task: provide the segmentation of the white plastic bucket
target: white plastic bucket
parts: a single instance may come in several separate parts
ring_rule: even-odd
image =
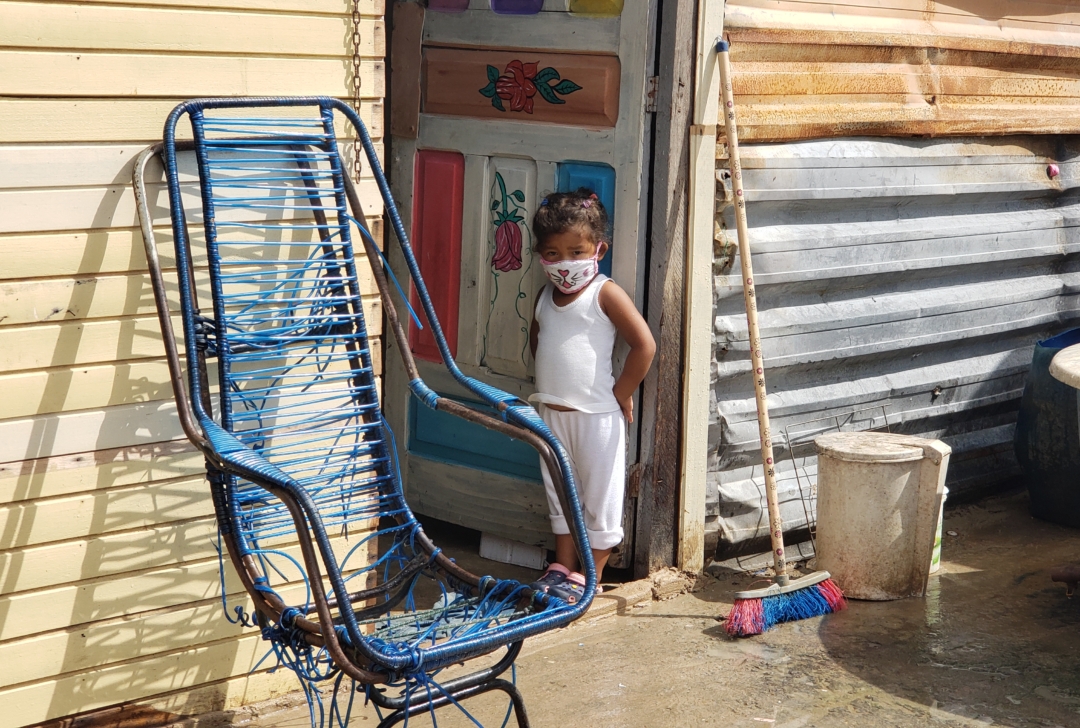
[[[819,568],[827,570],[846,595],[854,599],[885,600],[924,595],[928,579],[950,448],[940,441],[884,433],[860,432],[826,434],[814,440],[818,450],[817,559]]]

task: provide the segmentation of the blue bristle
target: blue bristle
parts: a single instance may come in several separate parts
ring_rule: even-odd
[[[762,598],[763,621],[766,629],[780,623],[800,620],[831,613],[833,609],[817,588],[804,588],[785,594]]]

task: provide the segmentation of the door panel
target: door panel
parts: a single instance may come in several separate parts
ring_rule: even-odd
[[[461,421],[452,415],[428,408],[414,398],[409,401],[409,437],[408,452],[427,458],[538,482],[540,478],[539,462],[535,450],[526,444],[477,424]],[[494,410],[474,400],[449,397],[488,414],[494,414]],[[440,391],[439,396],[450,396]]]
[[[482,259],[476,274],[480,282],[481,325],[476,332],[480,349],[480,364],[494,372],[522,379],[528,379],[531,356],[529,349],[529,333],[535,296],[542,283],[541,265],[535,259],[529,222],[536,206],[536,164],[528,160],[492,158],[489,162],[486,193],[476,201],[488,211],[487,244],[489,255]]]
[[[617,219],[615,207],[615,171],[609,165],[584,162],[566,162],[558,164],[558,178],[557,191],[563,192],[576,190],[582,187],[590,188],[595,192],[607,211],[612,225],[612,232],[614,237],[614,224]],[[600,263],[600,271],[610,277],[612,273],[612,256],[610,252]]]
[[[534,15],[540,12],[544,4],[544,0],[491,0],[491,10],[497,13],[517,15]]]
[[[394,128],[419,129],[415,139],[393,137],[390,163],[394,195],[410,213],[428,286],[439,290],[442,321],[464,372],[525,399],[533,392],[533,362],[527,341],[536,297],[545,280],[534,254],[529,222],[544,195],[585,186],[595,190],[614,220],[612,249],[602,267],[641,304],[646,140],[645,86],[655,1],[624,7],[616,0],[429,0],[421,34],[423,47],[404,49],[409,54],[422,53],[422,103],[417,116]],[[408,496],[418,512],[526,543],[553,546],[537,455],[525,445],[410,402],[399,354],[391,344],[387,350],[385,408],[392,427],[408,433],[401,457]],[[424,346],[423,331],[411,340],[422,376],[440,395],[469,399]],[[395,271],[402,270],[401,258],[390,255]],[[631,433],[631,452],[636,452],[636,433]]]
[[[629,47],[636,39],[625,37],[624,30],[638,22],[637,34],[641,41],[647,41],[647,32],[640,32],[649,23],[642,16],[648,15],[653,2],[640,1],[620,17],[588,17],[566,11],[543,12],[533,16],[523,17],[493,13],[488,9],[472,7],[460,13],[429,12],[425,18],[423,40],[426,47],[484,48],[557,49],[562,51],[614,55],[627,59],[638,58],[637,52]],[[620,47],[629,52],[620,53]]]
[[[453,13],[463,12],[469,8],[469,0],[428,0],[428,9],[435,11]]]
[[[576,53],[538,53],[534,51],[499,51],[433,48],[423,51],[422,104],[424,113],[503,120],[548,123],[571,126],[614,127],[618,117],[620,78],[620,62],[617,56],[599,56]]]
[[[420,269],[452,353],[456,356],[458,320],[464,178],[464,156],[456,152],[424,150],[416,154],[415,169],[415,189],[413,199],[413,228],[411,240]],[[410,322],[410,342],[415,356],[432,361],[442,360],[430,328],[419,329],[414,322]],[[422,310],[418,298],[413,291],[411,304],[416,311]]]
[[[570,0],[569,5],[569,11],[573,14],[578,14],[602,17],[616,17],[622,14],[623,8],[623,0]]]

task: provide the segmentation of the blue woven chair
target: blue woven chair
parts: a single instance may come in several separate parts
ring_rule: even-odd
[[[180,423],[192,443],[205,455],[209,485],[223,548],[255,606],[252,614],[237,606],[229,619],[260,627],[280,662],[297,672],[310,700],[313,724],[326,719],[319,683],[332,687],[329,718],[343,726],[357,691],[386,711],[381,727],[430,711],[491,690],[507,692],[520,727],[529,722],[517,687],[500,676],[511,667],[524,639],[567,624],[585,613],[595,593],[596,576],[568,456],[533,408],[518,398],[462,374],[452,358],[367,131],[354,110],[332,98],[197,99],[177,106],[165,123],[164,142],[145,151],[136,162],[133,182]],[[358,265],[369,265],[410,380],[409,387],[421,403],[530,443],[554,475],[588,579],[583,600],[572,605],[518,583],[470,573],[445,556],[425,534],[403,496],[394,439],[380,409],[357,273]],[[335,138],[335,116],[354,126],[382,195],[388,217],[444,363],[456,381],[492,408],[494,415],[437,395],[419,376],[389,288],[393,276],[369,232]],[[183,360],[174,332],[145,189],[145,168],[154,156],[161,156],[167,182],[183,328]],[[441,669],[487,655],[484,666],[471,674],[439,681]],[[199,188],[181,184],[177,155],[194,152]],[[435,604],[417,605],[413,590],[421,581],[437,587]],[[190,123],[192,142],[177,142],[177,125],[184,116]],[[209,276],[194,266],[193,249],[205,250]],[[352,239],[358,229],[366,258],[359,257]]]

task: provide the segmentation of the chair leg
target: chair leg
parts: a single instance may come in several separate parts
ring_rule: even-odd
[[[512,702],[517,723],[520,728],[530,728],[530,724],[525,707],[523,696],[518,688],[512,683],[506,680],[498,679],[491,682],[492,688],[500,690],[508,694]]]
[[[433,709],[437,709],[451,704],[451,696],[454,702],[460,703],[468,698],[494,690],[502,691],[508,695],[512,703],[518,728],[530,728],[530,724],[527,714],[522,694],[513,683],[502,679],[494,679],[476,686],[467,688],[448,696],[440,693],[430,701],[424,700],[396,710],[381,721],[377,728],[390,728],[406,718],[426,713]]]

